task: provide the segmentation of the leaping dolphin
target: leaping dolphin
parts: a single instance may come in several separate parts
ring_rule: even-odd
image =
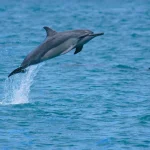
[[[48,27],[42,27],[46,30],[47,36],[43,43],[40,45],[34,50],[29,53],[25,58],[22,63],[20,67],[11,72],[8,76],[9,77],[17,73],[24,72],[24,69],[31,65],[37,64],[46,60],[65,54],[73,49],[75,49],[74,55],[75,54],[79,53],[82,49],[84,44],[85,44],[95,37],[98,36],[105,34],[103,33],[96,33],[96,34],[89,30],[74,30],[62,32],[57,32]]]

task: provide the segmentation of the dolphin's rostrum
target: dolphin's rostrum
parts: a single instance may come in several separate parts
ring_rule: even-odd
[[[46,29],[47,36],[43,43],[40,45],[34,50],[29,53],[25,58],[22,63],[20,67],[11,72],[8,77],[9,77],[14,74],[22,72],[24,72],[24,69],[31,65],[37,64],[44,61],[55,57],[66,53],[72,50],[73,49],[75,49],[74,55],[75,54],[79,53],[82,49],[84,44],[91,40],[92,39],[97,36],[103,35],[105,33],[96,33],[96,34],[89,30],[74,30],[62,32],[57,32],[48,27],[44,27],[45,31]]]

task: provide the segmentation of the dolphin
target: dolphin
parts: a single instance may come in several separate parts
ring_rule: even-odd
[[[52,29],[48,27],[43,27],[45,30],[47,35],[43,43],[39,45],[36,49],[30,52],[25,58],[19,68],[18,68],[11,72],[8,76],[9,77],[17,73],[25,72],[25,68],[26,68],[29,66],[34,65],[47,60],[67,53],[73,49],[75,49],[74,55],[80,52],[83,48],[84,47],[82,46],[91,40],[95,37],[105,34],[103,32],[101,33],[96,33],[96,34],[89,30],[73,30],[62,32],[57,32]]]

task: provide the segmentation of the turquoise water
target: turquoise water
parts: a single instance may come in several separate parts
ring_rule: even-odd
[[[150,66],[150,0],[125,0],[124,2],[117,0],[101,0],[103,1],[93,0],[82,1],[76,0],[68,1],[62,0],[38,1],[20,0],[10,1],[6,0],[0,2],[0,101],[0,150],[24,150],[28,149],[45,150],[124,150],[128,149],[135,150],[150,150],[150,72],[148,69]],[[43,26],[48,26],[58,31],[62,31],[76,29],[89,29],[95,32],[105,32],[104,36],[98,37],[87,43],[79,54],[75,55],[71,52],[67,54],[53,59],[39,65],[30,67],[25,74],[18,74],[7,80],[8,74],[20,65],[26,55],[43,41],[46,35]]]

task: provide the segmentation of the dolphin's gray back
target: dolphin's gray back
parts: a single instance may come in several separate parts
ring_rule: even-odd
[[[36,64],[36,63],[40,62],[41,57],[50,50],[55,47],[59,45],[64,42],[70,38],[75,37],[80,37],[80,35],[72,32],[62,32],[58,33],[51,37],[47,37],[44,42],[40,45],[34,50],[28,54],[24,60],[21,65],[22,68],[25,68],[30,65]]]

